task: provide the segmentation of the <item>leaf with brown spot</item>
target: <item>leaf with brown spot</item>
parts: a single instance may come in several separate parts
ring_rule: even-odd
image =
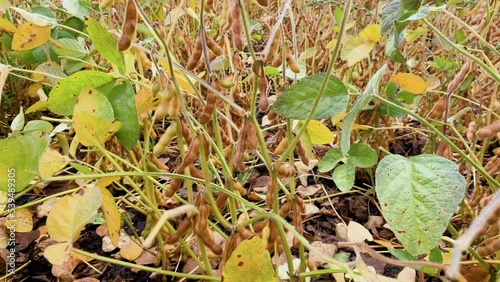
[[[50,39],[51,26],[38,26],[32,23],[27,22],[21,25],[14,34],[12,44],[12,49],[17,51],[21,51],[30,50],[40,46],[44,44]]]

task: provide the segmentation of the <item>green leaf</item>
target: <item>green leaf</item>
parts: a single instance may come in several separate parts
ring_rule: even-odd
[[[319,91],[326,74],[322,73],[310,76],[300,81],[285,91],[276,101],[272,107],[273,111],[282,116],[294,119],[306,119],[312,109],[313,104]],[[349,100],[347,89],[341,80],[332,75],[328,79],[327,85],[323,96],[312,119],[321,119],[331,117],[345,109]]]
[[[381,18],[381,33],[384,33],[391,27],[398,16],[398,12],[400,4],[400,0],[395,0],[390,3],[379,13]]]
[[[412,21],[415,21],[423,19],[430,13],[430,10],[428,6],[424,6],[423,8],[418,11],[408,11],[404,13],[394,22],[396,29],[399,33],[403,31]]]
[[[70,17],[64,21],[63,25],[79,31],[83,31],[85,27],[85,25],[84,21],[77,17]],[[67,30],[67,32],[73,36],[75,38],[79,36],[79,34],[71,30]]]
[[[98,22],[91,18],[88,18],[86,21],[88,34],[92,41],[96,50],[100,52],[104,58],[116,67],[121,74],[125,74],[125,61],[122,53],[116,48],[117,44],[117,40]]]
[[[24,128],[23,132],[24,134],[31,133],[36,131],[40,131],[46,133],[50,133],[53,129],[53,125],[50,123],[46,121],[42,120],[31,120],[33,121],[29,121]]]
[[[365,144],[360,143],[356,143],[351,145],[349,152],[349,160],[354,166],[362,168],[366,168],[374,166],[377,163],[378,157],[377,153],[369,146]]]
[[[259,281],[264,282],[276,280],[274,270],[269,252],[263,247],[262,239],[258,236],[254,237],[241,242],[233,252],[226,263],[222,273],[223,280],[227,282],[252,281]]]
[[[334,170],[332,176],[333,179],[338,188],[343,192],[347,192],[351,189],[354,184],[355,178],[355,167],[352,163],[348,161],[347,163],[340,165],[336,168]]]
[[[404,32],[400,34],[394,29],[390,34],[387,39],[386,43],[385,50],[386,55],[388,55],[392,61],[396,62],[405,63],[405,59],[403,55],[399,52],[398,47],[399,44],[403,41],[405,37]]]
[[[352,128],[360,111],[366,107],[371,100],[374,95],[378,92],[378,85],[381,78],[387,67],[385,63],[373,76],[370,80],[364,92],[354,103],[348,114],[344,117],[343,122],[341,138],[341,150],[343,155],[345,155],[349,152],[350,146],[350,139]]]
[[[59,56],[65,56],[72,57],[80,59],[84,58],[86,55],[86,51],[84,47],[77,40],[68,38],[63,38],[55,40],[63,47],[59,47],[55,45],[52,46],[53,51]]]
[[[88,15],[89,14],[89,10],[85,7],[80,5],[80,4],[79,0],[62,0],[61,3],[63,7],[67,12],[73,16],[80,18],[82,18]]]
[[[406,11],[413,10],[419,10],[417,9],[421,6],[420,5],[421,0],[401,0],[401,3],[400,10]]]
[[[122,123],[122,127],[117,131],[116,135],[121,144],[130,151],[135,146],[139,138],[140,128],[135,101],[135,91],[129,83],[123,83],[113,87],[110,92],[105,94],[110,101],[112,105],[116,119]]]
[[[0,155],[2,156],[0,159],[0,191],[6,191],[10,188],[18,192],[24,189],[38,173],[38,171],[42,155],[48,146],[50,141],[47,135],[40,132],[35,132],[15,138],[7,139],[0,139]]]
[[[384,216],[393,232],[409,253],[416,257],[430,252],[438,243],[451,217],[462,200],[465,192],[465,179],[458,171],[458,166],[449,160],[439,156],[429,155],[422,155],[411,157],[407,159],[399,155],[388,155],[380,162],[376,172],[376,192]]]
[[[320,172],[324,172],[332,170],[344,157],[341,152],[339,148],[334,148],[336,149],[329,149],[327,152],[318,164],[318,171]]]
[[[49,94],[49,98],[46,106],[53,112],[61,115],[70,116],[73,114],[73,110],[79,94],[82,89],[87,86],[90,86],[95,88],[111,81],[114,79],[110,74],[102,72],[90,70],[81,71],[74,74],[59,81],[58,84],[53,87]]]
[[[20,132],[23,128],[25,124],[25,119],[24,114],[21,107],[21,110],[18,115],[14,118],[10,126],[12,132]]]
[[[343,10],[338,7],[336,7],[334,11],[334,15],[335,23],[336,25],[340,25],[342,21],[343,15]]]
[[[382,104],[378,109],[378,111],[380,114],[387,115],[391,117],[402,117],[406,115],[406,113],[405,112],[389,106],[385,104]],[[393,103],[403,107],[402,103],[399,101],[395,99],[387,99]]]

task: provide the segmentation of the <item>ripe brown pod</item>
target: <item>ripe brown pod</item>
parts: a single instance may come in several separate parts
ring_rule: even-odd
[[[215,109],[216,101],[216,94],[211,91],[207,90],[207,98],[205,107],[203,112],[199,119],[200,124],[205,124],[209,122]]]
[[[207,46],[216,56],[220,56],[223,54],[223,50],[211,37],[207,36],[206,37],[206,42]]]
[[[182,182],[182,179],[180,178],[173,178],[171,182],[166,188],[164,192],[164,195],[167,197],[172,197],[177,191],[179,189]]]
[[[500,121],[496,121],[496,122],[489,125],[478,130],[477,132],[477,136],[481,138],[489,138],[493,137],[498,133],[500,132]]]
[[[246,119],[245,122],[245,126],[244,124],[243,129],[245,132],[245,138],[244,143],[245,141],[245,147],[251,150],[255,150],[257,148],[258,142],[255,128],[250,119]]]
[[[188,231],[191,226],[192,222],[191,219],[187,218],[183,220],[175,232],[170,236],[166,239],[165,243],[170,245],[175,243],[176,242]]]
[[[194,48],[193,52],[186,65],[186,68],[189,70],[193,70],[196,66],[201,57],[202,53],[202,39],[200,35],[200,33],[199,31],[196,39]]]
[[[117,46],[119,51],[123,51],[129,48],[131,44],[132,38],[134,37],[137,23],[138,16],[137,12],[137,8],[135,5],[134,0],[128,0],[125,12],[125,19],[122,34],[118,42]]]
[[[277,147],[275,148],[274,153],[275,155],[279,155],[283,154],[288,146],[288,138],[285,137],[285,138],[281,140]]]
[[[290,164],[284,164],[280,166],[278,170],[278,174],[282,177],[289,178],[287,177],[291,177],[295,174],[295,170],[294,167],[289,165]]]
[[[209,13],[210,12],[211,12],[213,8],[214,2],[213,0],[207,0],[205,3],[204,8],[205,12]]]
[[[205,179],[203,172],[202,172],[192,164],[190,164],[189,167],[190,175],[193,177],[201,179]]]
[[[264,76],[262,76],[258,78],[258,86],[260,94],[259,105],[260,110],[265,111],[269,108],[269,102],[267,94],[268,82],[266,77]]]
[[[182,172],[182,170],[191,164],[197,159],[199,154],[200,140],[198,136],[196,136],[191,143],[185,156],[184,157],[183,161],[179,167],[178,167],[177,171]]]
[[[199,233],[201,233],[205,232],[208,227],[208,219],[209,211],[210,211],[208,206],[206,203],[202,203],[199,209],[199,215],[198,213],[199,220],[197,226],[196,225],[198,234]]]
[[[181,120],[181,133],[186,143],[190,144],[192,141],[192,140],[189,129],[187,125],[184,121]]]
[[[309,165],[309,158],[308,158],[304,148],[300,140],[299,141],[297,144],[296,150],[298,155],[300,156],[301,160],[305,165]]]
[[[283,218],[285,218],[285,217],[289,212],[291,208],[291,205],[289,201],[285,202],[282,206],[279,211],[279,216]]]
[[[231,0],[230,7],[229,6],[228,16],[231,20],[231,28],[233,43],[236,49],[237,49],[242,52],[244,45],[244,41],[242,36],[243,26],[241,14],[239,6],[241,1],[237,0]]]
[[[300,67],[296,61],[291,51],[287,48],[286,49],[286,61],[290,69],[295,73],[300,73]]]
[[[220,192],[216,200],[216,205],[218,209],[218,210],[222,211],[227,202],[229,195],[223,192]]]
[[[199,238],[202,240],[206,247],[207,247],[215,254],[219,256],[222,255],[223,251],[222,247],[216,243],[212,237],[210,236],[211,232],[205,232],[201,234],[198,234],[198,238]]]
[[[262,6],[266,6],[267,8],[268,4],[268,0],[257,0],[257,3]]]
[[[276,190],[276,184],[274,180],[272,178],[267,187],[267,192],[265,201],[268,208],[272,208],[274,202]]]

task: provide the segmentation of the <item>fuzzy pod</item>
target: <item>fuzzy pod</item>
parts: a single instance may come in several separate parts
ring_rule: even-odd
[[[233,45],[237,50],[242,51],[244,47],[244,42],[242,34],[243,30],[243,25],[240,8],[239,6],[240,4],[239,0],[231,0],[231,2],[228,13],[228,18],[232,19],[231,20],[231,27],[230,27],[232,34]]]
[[[192,140],[189,129],[187,125],[184,121],[181,120],[181,133],[186,143],[190,144],[192,141]]]
[[[190,172],[190,175],[193,177],[200,179],[205,179],[205,176],[202,171],[201,171],[192,164],[191,163],[188,167]]]
[[[279,216],[283,218],[285,218],[288,214],[290,211],[291,207],[291,203],[288,201],[284,203],[279,210]]]
[[[175,118],[179,114],[180,108],[180,101],[177,95],[174,95],[171,99],[167,110],[169,118]]]
[[[257,140],[256,130],[253,124],[250,120],[251,119],[246,119],[244,124],[243,129],[245,132],[245,138],[244,143],[245,141],[245,147],[253,151],[257,148],[258,144],[258,138]]]
[[[133,0],[128,0],[125,11],[125,19],[122,30],[122,34],[117,44],[118,50],[121,51],[127,50],[130,47],[132,39],[135,34],[138,17],[137,8]]]
[[[301,159],[301,160],[304,164],[308,166],[309,164],[309,158],[308,158],[304,147],[303,146],[301,141],[299,139],[299,143],[298,141],[296,148],[297,153]]]
[[[499,250],[500,250],[500,237],[493,237],[484,241],[482,245],[476,248],[476,252],[481,256],[484,257],[493,255],[493,254]]]
[[[206,203],[202,203],[199,209],[198,219],[197,225],[195,230],[197,229],[198,234],[200,234],[206,231],[208,227],[208,218],[210,210],[207,204]]]
[[[205,3],[204,7],[204,11],[208,13],[209,13],[213,10],[214,2],[213,0],[207,0]]]
[[[168,185],[167,186],[164,192],[164,195],[167,197],[172,197],[177,191],[179,189],[182,182],[182,179],[180,178],[172,178],[171,183]]]
[[[160,103],[158,105],[155,110],[155,119],[161,119],[167,116],[170,106],[170,104],[174,96],[176,96],[176,92],[174,86],[169,83],[168,83],[162,92],[163,92]]]
[[[192,224],[192,223],[191,219],[187,218],[183,220],[175,232],[166,239],[165,243],[171,245],[175,243],[188,231]]]
[[[278,156],[284,153],[288,146],[288,138],[285,137],[285,138],[281,140],[277,147],[275,148],[274,153],[274,154]]]
[[[198,238],[200,238],[207,248],[208,248],[215,254],[219,256],[223,254],[223,250],[221,246],[217,244],[216,243],[212,237],[210,236],[211,232],[203,232],[202,234],[198,234]]]
[[[229,195],[223,192],[220,192],[215,202],[218,210],[222,211],[227,203],[227,198],[228,200]]]
[[[477,131],[477,136],[484,139],[485,138],[489,138],[493,137],[498,133],[500,132],[500,120],[482,128]]]
[[[276,190],[277,189],[275,181],[272,178],[267,186],[267,192],[265,201],[268,208],[272,208],[274,203],[275,198]]]
[[[300,73],[300,67],[294,57],[291,51],[287,48],[286,49],[286,61],[290,69],[295,73]]]
[[[172,122],[169,126],[165,131],[153,148],[153,156],[157,156],[163,153],[165,149],[176,135],[177,129],[176,123]]]
[[[278,172],[279,176],[284,177],[286,178],[291,177],[295,174],[295,169],[294,167],[289,165],[290,164],[283,164],[278,168]]]
[[[186,65],[186,68],[189,70],[193,70],[196,66],[201,57],[202,53],[202,39],[200,35],[200,33],[199,31],[196,39],[194,48],[193,52]]]
[[[220,56],[223,55],[223,50],[211,37],[207,36],[206,37],[206,42],[207,46],[216,56]]]
[[[214,112],[216,104],[216,98],[217,98],[216,94],[211,91],[207,91],[207,95],[206,104],[204,109],[199,119],[200,124],[205,124],[209,122],[211,119],[213,111]]]
[[[267,111],[269,107],[269,102],[267,94],[268,84],[267,77],[264,75],[258,78],[258,88],[260,93],[259,100],[259,107],[261,111]]]
[[[197,135],[190,144],[187,153],[186,153],[182,162],[179,166],[177,170],[177,171],[181,172],[198,158],[200,147],[200,139]]]

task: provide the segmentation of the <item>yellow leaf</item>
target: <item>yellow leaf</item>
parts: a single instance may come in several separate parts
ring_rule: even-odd
[[[14,214],[10,214],[6,216],[6,220],[4,224],[6,228],[12,231],[19,232],[28,232],[32,231],[33,227],[33,222],[32,215],[29,211],[28,209],[19,209],[15,210]]]
[[[41,160],[40,173],[42,178],[50,177],[54,174],[59,171],[71,161],[68,157],[61,154],[58,151],[51,148],[48,148],[43,155]]]
[[[33,113],[33,112],[42,111],[46,109],[47,107],[46,108],[47,101],[39,100],[41,101],[38,101],[34,104],[32,105],[26,110],[26,114]]]
[[[101,188],[104,188],[108,186],[114,182],[117,181],[119,181],[121,178],[117,176],[111,176],[109,177],[105,177],[98,180],[95,184],[97,186]]]
[[[241,242],[235,249],[226,263],[222,273],[223,280],[226,282],[253,281],[276,281],[275,274],[269,252],[264,248],[262,239],[258,236],[252,238]]]
[[[312,144],[326,144],[330,143],[334,141],[334,136],[330,129],[320,122],[316,120],[311,120],[308,125],[307,128],[307,132],[310,138]]]
[[[375,42],[370,40],[359,38],[352,38],[345,43],[341,52],[341,57],[343,60],[347,60],[349,67],[368,57],[371,51],[372,51],[376,44]]]
[[[346,109],[343,110],[331,118],[332,125],[335,126],[345,117],[347,113]]]
[[[92,138],[93,136],[101,145],[112,136],[121,126],[121,122],[117,121],[114,121],[114,112],[111,104],[104,94],[90,87],[86,87],[81,91],[74,109],[73,122],[75,129],[76,135],[80,143],[86,146],[90,146],[94,145]]]
[[[38,26],[28,22],[20,26],[14,34],[12,44],[12,49],[18,51],[30,50],[42,45],[49,41],[51,29],[50,26]]]
[[[381,36],[381,29],[379,24],[371,24],[373,25],[369,25],[362,30],[359,35],[361,38],[371,40],[369,41],[377,42],[380,40]]]
[[[61,243],[49,246],[44,250],[44,256],[51,264],[56,265],[62,265],[67,259],[70,253],[71,253],[72,247],[68,242],[63,242],[65,243]]]
[[[5,208],[8,202],[7,192],[5,191],[0,191],[0,212],[2,212]]]
[[[130,261],[132,261],[136,259],[143,251],[142,246],[133,239],[131,237],[130,240],[122,246],[121,247],[120,252],[119,252],[122,257]]]
[[[78,195],[65,196],[54,204],[48,215],[46,224],[48,233],[52,239],[61,242],[74,242],[79,236],[81,231],[88,222],[93,218],[101,204],[102,200],[100,191],[97,187],[91,186],[85,190],[84,196]]]
[[[109,235],[114,246],[117,247],[119,242],[121,225],[120,213],[114,199],[112,195],[106,188],[100,187],[102,202],[101,208],[107,225]]]
[[[180,88],[185,91],[189,94],[193,94],[193,96],[196,92],[192,85],[195,85],[196,81],[196,80],[189,78],[179,70],[174,68],[174,74]],[[162,59],[159,59],[159,64],[164,68],[167,75],[170,76],[170,70],[168,62]],[[204,73],[205,72],[198,74],[199,77],[203,77]]]
[[[92,137],[96,138],[98,143],[102,144],[111,138],[121,127],[122,123],[118,121],[110,122],[99,118],[87,113],[79,112],[81,113],[76,113],[73,117],[75,128],[75,133],[78,138],[79,142],[85,146],[91,146],[95,145]]]
[[[391,75],[390,81],[391,80],[392,81],[402,88],[414,94],[422,94],[427,88],[426,82],[423,79],[416,75],[409,73],[396,73],[398,74]]]
[[[8,32],[15,32],[17,31],[17,27],[9,21],[8,20],[4,18],[0,18],[0,30],[4,30]]]
[[[137,94],[135,100],[136,98],[136,104],[137,114],[140,115],[145,112],[149,110],[153,110],[159,104],[160,100],[159,96],[155,96],[152,92],[152,91],[145,88],[141,88]]]

